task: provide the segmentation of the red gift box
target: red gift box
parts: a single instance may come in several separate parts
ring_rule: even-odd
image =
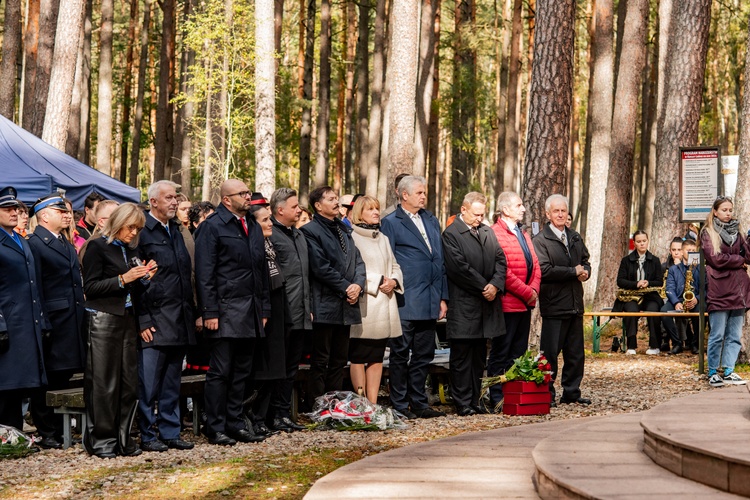
[[[542,415],[550,413],[550,407],[551,397],[548,384],[536,384],[535,382],[515,381],[503,383],[503,393],[504,399],[502,408],[503,414],[510,415]]]
[[[529,404],[550,404],[551,396],[549,392],[539,392],[537,393],[515,393],[503,394],[504,398],[503,404],[522,404],[520,405]]]
[[[550,403],[536,404],[508,404],[504,402],[502,408],[503,414],[510,415],[542,415],[550,413]]]
[[[502,384],[503,394],[516,393],[540,393],[549,392],[549,385],[544,383],[540,384],[536,384],[535,382],[531,382],[515,380],[515,381],[506,382]]]

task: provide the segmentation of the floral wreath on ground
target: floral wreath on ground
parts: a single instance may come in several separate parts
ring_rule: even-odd
[[[513,381],[519,381],[533,382],[539,385],[551,382],[551,365],[541,351],[537,352],[528,349],[523,355],[516,359],[511,367],[504,374],[496,376],[483,378],[482,389],[484,390],[499,383],[503,383]]]

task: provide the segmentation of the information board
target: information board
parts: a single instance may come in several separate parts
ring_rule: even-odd
[[[699,222],[705,220],[712,207],[713,202],[719,194],[719,176],[721,161],[719,147],[697,147],[695,148],[680,148],[680,222]]]

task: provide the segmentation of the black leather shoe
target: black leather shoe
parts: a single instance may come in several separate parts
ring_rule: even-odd
[[[477,413],[472,407],[468,406],[461,406],[457,407],[457,415],[463,417],[476,415]]]
[[[284,417],[282,418],[275,418],[273,422],[273,429],[279,431],[290,433],[296,431],[304,430],[307,428],[294,422],[288,417]]]
[[[164,452],[168,450],[168,446],[160,440],[156,439],[151,441],[141,442],[141,450],[148,452]]]
[[[94,453],[94,457],[95,456],[102,459],[111,459],[116,458],[117,455],[113,452],[100,452],[98,453]]]
[[[668,343],[663,343],[660,347],[660,351],[662,352],[666,352],[670,351],[669,343],[667,342]]]
[[[238,442],[222,432],[217,432],[209,437],[208,440],[210,444],[220,445],[227,446],[233,446]]]
[[[475,412],[477,414],[489,414],[492,412],[483,406],[485,405],[471,405],[471,407]]]
[[[237,441],[245,443],[253,443],[262,442],[266,437],[256,435],[245,429],[240,430],[232,431],[227,431],[227,434],[232,438]]]
[[[692,347],[691,349],[691,353],[695,355],[699,354],[699,351],[697,347]]]
[[[683,352],[683,347],[678,345],[677,345],[670,350],[669,354],[671,355],[675,355],[679,354]]]
[[[407,409],[403,410],[394,410],[397,411],[407,419],[412,420],[417,418],[417,415]]]
[[[56,438],[52,437],[44,437],[35,443],[38,446],[43,449],[62,449],[63,445]]]
[[[430,418],[443,417],[447,415],[443,412],[435,410],[429,407],[422,409],[412,409],[412,413],[413,412],[417,418],[423,418],[425,419]]]
[[[165,440],[164,443],[169,449],[188,450],[194,448],[194,443],[185,441],[178,438],[177,439]]]
[[[264,439],[271,436],[280,433],[277,431],[273,431],[268,428],[263,422],[253,424],[253,432],[256,436],[261,437]]]
[[[568,400],[564,398],[561,398],[560,401],[561,404],[574,404],[589,405],[592,403],[590,399],[580,397],[574,400]]]
[[[130,447],[123,450],[121,454],[126,457],[134,457],[138,456],[142,454],[142,450],[136,445],[134,445]]]

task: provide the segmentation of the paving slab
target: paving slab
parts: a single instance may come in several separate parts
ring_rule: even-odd
[[[571,421],[559,421],[464,434],[396,449],[375,455],[347,465],[318,480],[304,498],[309,500],[338,498],[417,499],[460,498],[465,499],[486,498],[490,499],[507,498],[538,499],[533,481],[534,465],[531,456],[532,449],[543,439],[586,421],[600,420],[596,417]]]
[[[643,412],[610,417],[569,429],[562,435],[553,435],[541,441],[535,448],[532,455],[537,470],[536,477],[541,498],[611,499],[630,498],[636,499],[659,498],[707,498],[718,499],[739,497],[678,476],[654,463],[643,451],[644,439],[640,422]],[[601,457],[601,462],[594,464],[590,459],[593,450]],[[613,425],[619,431],[612,435]],[[589,459],[580,460],[581,456]]]

